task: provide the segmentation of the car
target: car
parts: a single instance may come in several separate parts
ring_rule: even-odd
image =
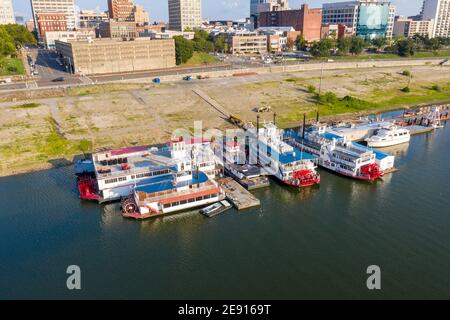
[[[61,82],[65,81],[65,78],[63,77],[58,77],[54,79],[53,78],[52,82]]]
[[[186,81],[191,81],[192,80],[192,76],[188,75],[190,76],[187,76],[183,77],[183,80]]]
[[[32,72],[34,76],[40,75],[39,74],[38,70],[35,70]]]

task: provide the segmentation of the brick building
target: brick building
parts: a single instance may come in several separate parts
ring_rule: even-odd
[[[63,12],[40,12],[36,14],[36,16],[39,34],[41,37],[45,37],[45,33],[51,31],[67,31],[68,27],[67,26],[67,15]]]
[[[277,11],[263,12],[260,13],[258,22],[260,27],[267,27],[272,26],[285,27],[292,26],[297,31],[301,32],[306,41],[310,42],[320,40],[321,36],[322,18],[322,9],[312,9],[306,4],[301,6],[302,9]]]
[[[157,40],[151,40],[143,38],[139,38],[132,41],[125,41],[118,39],[107,39],[84,41],[55,41],[56,49],[75,74],[82,74],[84,75],[93,74],[117,73],[169,68],[176,66],[175,53],[175,44],[173,39]]]
[[[108,6],[109,18],[111,19],[123,21],[135,21],[134,10],[134,5],[132,0],[108,0]]]

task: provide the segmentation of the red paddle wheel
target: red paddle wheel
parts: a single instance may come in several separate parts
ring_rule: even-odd
[[[77,182],[78,192],[79,190],[80,199],[87,200],[95,200],[99,201],[101,198],[97,193],[97,191],[96,182],[94,178],[89,176],[83,176],[78,178]]]
[[[362,167],[361,167],[360,171],[361,175],[369,180],[374,181],[382,177],[383,175],[383,173],[380,168],[379,165],[374,163],[375,164],[369,164]]]
[[[306,170],[300,170],[293,173],[294,179],[295,179],[299,181],[298,186],[301,187],[305,187],[317,184],[321,183],[320,182],[320,175],[316,172],[312,170],[308,170],[304,169]]]

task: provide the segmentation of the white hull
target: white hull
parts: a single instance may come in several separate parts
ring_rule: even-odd
[[[391,140],[379,141],[372,141],[368,140],[367,143],[369,147],[380,148],[384,147],[388,147],[397,145],[407,143],[410,141],[410,136],[400,139]]]

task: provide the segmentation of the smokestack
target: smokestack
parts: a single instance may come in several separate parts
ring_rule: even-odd
[[[306,138],[305,137],[306,121],[306,113],[304,113],[303,120],[302,135],[302,139]]]
[[[257,146],[257,163],[259,163],[259,123],[260,117],[261,116],[257,115],[257,135],[256,133],[257,142],[256,140]]]

